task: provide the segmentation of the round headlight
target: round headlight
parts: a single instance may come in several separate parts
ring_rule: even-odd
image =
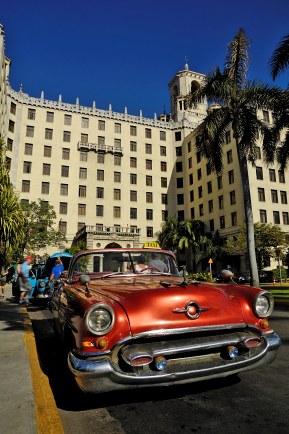
[[[45,282],[43,281],[42,280],[39,284],[39,285],[41,288],[45,287]]]
[[[85,315],[84,321],[87,328],[90,332],[96,335],[103,335],[109,332],[113,328],[115,318],[114,313],[111,307],[107,305],[103,304],[97,304],[88,309]]]
[[[257,295],[257,296],[255,300],[254,307],[253,305],[255,315],[260,318],[268,317],[273,312],[274,306],[274,300],[272,295],[268,292],[264,292]]]

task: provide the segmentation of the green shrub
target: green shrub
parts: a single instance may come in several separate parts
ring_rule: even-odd
[[[203,272],[201,273],[192,273],[188,275],[188,278],[193,280],[202,281],[214,282],[214,280],[209,272]]]

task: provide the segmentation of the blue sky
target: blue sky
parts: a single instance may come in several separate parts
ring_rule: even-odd
[[[81,105],[91,106],[94,99],[98,108],[107,110],[110,103],[114,111],[123,112],[126,106],[129,114],[138,114],[141,109],[144,116],[152,117],[155,113],[170,112],[169,103],[168,83],[178,70],[183,69],[187,56],[191,70],[206,74],[216,66],[223,67],[227,44],[232,40],[240,27],[244,28],[251,41],[249,78],[271,84],[268,63],[273,51],[284,35],[289,34],[289,0],[266,2],[259,0],[244,0],[237,2],[230,0],[207,1],[187,0],[81,0],[25,0],[3,0],[0,10],[0,22],[5,26],[6,54],[12,61],[10,83],[16,91],[22,82],[23,91],[38,98],[43,90],[47,99],[57,100],[60,93],[64,102],[75,103],[77,96]],[[289,81],[289,71],[276,80],[276,84],[285,88]]]

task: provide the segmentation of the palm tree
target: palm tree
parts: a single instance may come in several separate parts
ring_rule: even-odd
[[[235,139],[241,178],[243,187],[243,198],[247,231],[248,251],[251,279],[251,284],[259,287],[259,279],[255,252],[254,227],[248,171],[248,162],[254,164],[257,156],[257,141],[260,130],[263,135],[267,133],[268,140],[263,143],[263,153],[266,164],[275,160],[276,145],[269,133],[269,127],[257,117],[257,109],[275,110],[282,93],[280,89],[247,80],[247,75],[249,60],[249,50],[250,42],[242,28],[228,45],[223,72],[218,68],[208,75],[206,83],[203,87],[194,89],[187,97],[187,104],[191,106],[206,97],[209,101],[213,101],[219,104],[220,108],[211,111],[197,130],[196,148],[207,159],[212,169],[218,173],[222,172],[223,164],[222,158],[226,132],[231,128]]]
[[[274,80],[275,80],[279,73],[283,71],[287,68],[289,67],[289,34],[285,36],[284,36],[271,57],[269,65],[271,70],[271,74]]]

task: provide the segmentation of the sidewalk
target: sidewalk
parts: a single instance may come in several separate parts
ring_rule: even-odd
[[[5,287],[5,298],[0,300],[0,370],[1,374],[0,385],[0,410],[1,432],[8,434],[36,434],[38,431],[36,422],[36,418],[33,387],[30,367],[25,339],[25,323],[31,326],[26,308],[12,302],[12,292],[11,283]]]

